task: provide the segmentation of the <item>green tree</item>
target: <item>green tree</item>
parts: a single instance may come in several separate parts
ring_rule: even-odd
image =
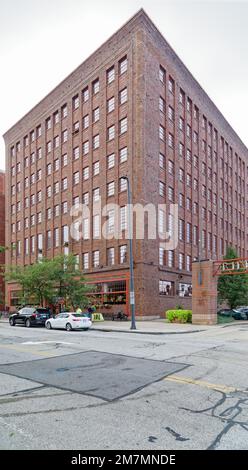
[[[248,274],[240,274],[236,275],[223,275],[219,277],[218,282],[218,303],[227,302],[230,308],[234,308],[238,306],[244,305],[248,305]],[[236,251],[233,247],[228,247],[224,260],[239,258]],[[242,270],[239,271],[242,273]]]
[[[78,268],[75,256],[71,254],[65,256],[59,256],[54,259],[54,272],[56,284],[57,294],[58,296],[63,298],[65,302],[66,307],[72,306],[73,310],[78,306],[84,308],[89,302],[89,298],[86,294],[90,292],[93,288],[86,285],[84,277],[82,273]]]
[[[74,308],[78,306],[84,307],[88,302],[88,297],[85,293],[89,291],[89,287],[86,286],[84,277],[77,267],[75,256],[71,255],[66,256],[62,255],[51,259],[43,259],[32,265],[26,266],[12,266],[7,269],[5,277],[7,281],[15,281],[22,287],[22,300],[23,304],[28,304],[32,298],[32,303],[42,305],[45,303],[53,304],[57,303],[58,297],[64,299],[66,306],[70,305]]]

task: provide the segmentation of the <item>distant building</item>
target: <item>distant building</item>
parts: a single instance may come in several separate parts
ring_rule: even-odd
[[[102,205],[113,202],[119,205],[122,228],[126,227],[127,186],[123,176],[128,175],[131,182],[134,204],[178,204],[178,246],[168,251],[161,246],[159,237],[134,240],[134,263],[136,314],[145,317],[163,315],[165,310],[181,302],[186,308],[191,306],[191,262],[198,257],[219,259],[224,255],[227,245],[231,244],[242,257],[247,256],[248,244],[248,150],[223,116],[142,9],[4,135],[6,146],[6,245],[14,247],[6,252],[7,263],[26,265],[33,263],[41,256],[50,257],[70,251],[76,255],[80,267],[92,282],[97,283],[97,295],[100,311],[107,313],[121,308],[125,309],[129,293],[128,239],[102,239],[99,234],[106,217],[111,230],[114,217],[113,211],[100,220],[91,216],[84,220],[83,239],[77,242],[68,235],[71,222],[70,207],[84,202],[90,208],[101,195]],[[18,302],[18,285],[9,283],[7,287],[7,301],[13,308]]]
[[[4,247],[5,245],[5,174],[4,172],[0,170],[0,246]],[[1,274],[1,270],[2,270],[1,266],[3,266],[5,262],[5,255],[4,253],[0,253],[0,309],[3,309],[5,303],[4,300],[5,291],[4,286],[4,280],[2,275]]]

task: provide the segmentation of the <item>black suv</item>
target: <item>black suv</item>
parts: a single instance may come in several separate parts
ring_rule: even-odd
[[[50,315],[50,310],[46,308],[39,308],[25,307],[16,313],[12,314],[9,318],[9,322],[11,326],[15,326],[17,324],[23,324],[27,327],[36,326],[45,326],[45,323],[48,318],[50,318],[51,314]]]

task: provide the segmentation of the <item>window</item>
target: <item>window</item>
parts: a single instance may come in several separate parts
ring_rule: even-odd
[[[169,147],[174,148],[174,136],[170,133],[169,132],[168,141]]]
[[[52,214],[51,208],[48,208],[46,214],[47,212],[47,220],[51,220]]]
[[[83,143],[83,155],[84,155],[88,154],[89,150],[89,141],[87,141]]]
[[[170,250],[168,252],[168,267],[172,268],[173,266],[174,268],[174,251]]]
[[[38,160],[42,158],[42,150],[43,149],[39,148],[37,150],[37,156]]]
[[[17,168],[17,173],[20,173],[21,171],[21,164],[19,163],[17,163],[16,170]]]
[[[179,181],[183,183],[184,181],[184,170],[181,168],[179,168]]]
[[[63,154],[65,155],[62,155],[62,165],[63,167],[67,165],[68,161],[68,157],[67,154]]]
[[[85,180],[89,179],[89,167],[85,167],[83,170],[83,180]]]
[[[79,196],[77,196],[73,198],[73,206],[76,208],[78,208],[80,204],[80,200]]]
[[[59,159],[56,159],[54,162],[54,171],[58,171],[59,169]]]
[[[98,121],[99,121],[100,117],[100,108],[98,107],[94,109],[93,112],[93,121],[94,123]]]
[[[66,143],[68,139],[68,132],[66,128],[62,133],[62,143]],[[76,123],[72,126],[78,125],[78,131],[79,129],[79,122]],[[74,126],[73,129],[74,131]]]
[[[89,97],[89,90],[87,86],[82,92],[82,94],[83,102],[84,102],[88,101]]]
[[[69,229],[67,225],[66,225],[62,227],[62,243],[65,244],[69,242]]]
[[[35,203],[35,194],[32,194],[30,200],[31,198],[31,205],[32,207]]]
[[[125,134],[123,133],[127,132],[127,117],[124,118],[119,121],[119,130],[120,134]]]
[[[63,201],[65,202],[62,202],[62,213],[65,214],[68,212],[68,205],[67,201]]]
[[[62,113],[62,118],[66,118],[68,114],[68,111],[66,103],[65,105],[63,105],[61,109]]]
[[[114,195],[115,189],[115,182],[113,181],[107,184],[107,196],[109,197],[113,195]]]
[[[73,183],[74,185],[79,184],[79,171],[78,171],[74,173],[73,176]]]
[[[159,265],[162,266],[165,264],[165,249],[163,247],[159,247]]]
[[[40,181],[42,177],[42,171],[40,168],[37,172],[37,181]]]
[[[35,133],[33,130],[30,134],[30,138],[31,142],[34,142],[35,138]]]
[[[29,165],[29,160],[27,156],[24,160],[24,165],[26,169]]]
[[[185,94],[182,89],[180,89],[179,94],[179,103],[183,105],[184,107],[185,99]]]
[[[121,245],[119,248],[119,256],[120,264],[126,263],[127,261],[127,245]]]
[[[107,82],[108,84],[112,83],[115,79],[115,69],[113,65],[111,68],[107,70]]]
[[[115,155],[114,153],[110,155],[107,158],[107,165],[108,169],[110,169],[114,167],[115,163]]]
[[[160,95],[159,100],[159,110],[163,113],[165,113],[165,101]]]
[[[120,149],[119,154],[120,163],[122,163],[126,161],[127,161],[127,147],[123,147],[125,148]]]
[[[174,164],[170,159],[168,162],[168,172],[170,175],[174,175]]]
[[[52,148],[51,143],[51,141],[50,141],[48,142],[47,143],[47,153],[50,153]]]
[[[166,73],[163,67],[161,66],[160,65],[159,72],[159,78],[160,82],[164,84],[165,82]]]
[[[164,183],[160,181],[159,184],[159,195],[163,197],[165,196],[165,185]]]
[[[87,192],[83,194],[83,199],[82,197],[83,203],[83,204],[88,205],[89,203],[89,193]]]
[[[126,72],[127,70],[127,58],[126,56],[120,60],[119,63],[119,71],[120,75]]]
[[[93,149],[95,149],[99,148],[100,144],[100,138],[99,134],[98,134],[94,136],[93,139]]]
[[[112,112],[115,108],[115,97],[111,97],[111,98],[107,100],[107,111],[108,113]]]
[[[186,225],[186,241],[187,243],[191,243],[191,225],[192,224],[188,223]]]
[[[79,96],[77,95],[72,98],[72,102],[73,110],[75,110],[79,108]]]
[[[120,105],[121,105],[127,102],[127,97],[128,99],[127,92],[127,87],[126,87],[120,91],[119,94],[119,101]]]
[[[59,146],[59,136],[55,136],[54,139],[54,148],[58,148]]]
[[[120,192],[126,191],[127,189],[127,180],[124,178],[120,178],[119,181],[119,188]]]
[[[114,259],[114,248],[112,247],[110,248],[108,248],[107,251],[107,259],[108,265],[114,265],[115,260]]]
[[[165,141],[165,129],[161,124],[159,127],[159,138],[163,141]]]
[[[31,216],[31,226],[35,226],[35,214],[34,214],[32,215]]]
[[[67,177],[66,177],[62,179],[62,190],[66,190],[68,187],[68,182]]]
[[[179,297],[191,297],[192,295],[192,284],[186,283],[179,283]]]
[[[92,88],[93,94],[97,94],[99,92],[100,88],[100,86],[99,79],[96,79],[92,84]]]
[[[55,248],[59,247],[59,228],[55,228],[54,231],[54,246]]]
[[[173,202],[174,200],[174,189],[172,187],[168,187],[168,198],[170,202]]]
[[[83,253],[83,269],[89,269],[89,253]]]
[[[58,122],[59,124],[59,112],[57,112],[59,111],[55,112],[53,116],[54,124],[55,126]]]
[[[95,215],[94,217],[93,215],[93,238],[99,238],[100,234],[100,217],[99,215]]]
[[[180,219],[179,220],[179,231],[178,229],[179,236],[179,240],[182,241],[184,240],[185,224],[184,220]]]
[[[38,139],[41,135],[42,133],[41,125],[40,125],[38,127],[37,125],[36,131],[36,135]]]
[[[171,92],[173,94],[174,94],[174,90],[175,86],[174,79],[173,81],[172,77],[169,77],[168,88],[170,93]]]
[[[192,157],[190,149],[187,149],[187,161],[190,162],[191,162]]]
[[[51,175],[52,171],[52,166],[50,162],[48,165],[47,163],[47,175]]]
[[[73,159],[75,160],[79,159],[79,148],[78,146],[74,148],[73,151]]]
[[[99,174],[100,172],[100,162],[98,161],[94,163],[93,166],[93,176],[95,176]]]
[[[159,156],[159,165],[161,169],[165,169],[165,157],[164,155],[160,153]]]
[[[58,194],[59,192],[59,182],[55,182],[54,185],[54,194]],[[62,190],[64,185],[64,180],[62,180]]]
[[[125,206],[121,207],[120,208],[120,228],[121,232],[122,230],[126,230],[127,228],[127,207]]]
[[[184,267],[184,254],[180,253],[179,254],[179,259],[178,257],[179,264],[179,268],[181,271]]]
[[[85,115],[83,118],[83,129],[85,129],[89,127],[89,115]]]
[[[170,105],[168,108],[168,116],[169,118],[173,123],[174,119],[174,110]]]
[[[47,118],[46,123],[46,130],[52,129],[51,128],[51,118],[49,118],[51,117]]]
[[[93,267],[98,267],[100,262],[100,254],[99,250],[95,250],[97,251],[93,251]]]
[[[110,126],[107,130],[107,138],[109,141],[115,138],[115,125]]]
[[[163,280],[159,280],[159,295],[173,296],[174,294],[174,283],[170,281]]]
[[[100,188],[95,188],[93,191],[93,200],[94,202],[98,202],[100,199]]]

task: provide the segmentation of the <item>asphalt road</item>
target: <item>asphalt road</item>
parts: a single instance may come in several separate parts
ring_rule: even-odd
[[[11,327],[5,323],[0,323],[0,449],[201,449],[248,449],[248,376],[247,372],[248,352],[248,323],[222,326],[197,333],[159,336],[146,334],[142,335],[116,332],[84,331],[80,332],[48,331],[41,328],[28,329],[21,326]]]

